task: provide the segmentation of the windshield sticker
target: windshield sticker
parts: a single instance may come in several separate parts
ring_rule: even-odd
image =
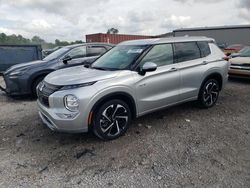
[[[143,49],[131,49],[127,52],[128,54],[133,53],[142,53]]]

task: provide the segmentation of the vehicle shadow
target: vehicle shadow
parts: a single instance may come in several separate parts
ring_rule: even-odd
[[[228,81],[231,82],[241,84],[250,84],[250,78],[237,78],[229,77]]]
[[[5,93],[6,92],[0,91],[0,101],[3,102],[29,102],[36,101],[37,99],[36,97],[29,95],[14,96],[10,96]]]
[[[157,126],[161,126],[162,119],[163,120],[168,122],[171,116],[176,116],[176,114],[184,114],[188,111],[190,113],[201,110],[196,103],[197,102],[189,102],[175,106],[163,109],[156,112],[152,113],[146,115],[133,120],[131,125],[126,134],[120,138],[115,140],[119,142],[119,139],[124,139],[127,135],[132,136],[138,135],[138,130],[143,131],[148,125]],[[46,131],[50,140],[51,139],[58,140],[59,145],[76,144],[83,143],[88,144],[108,142],[113,142],[111,141],[106,141],[102,140],[95,136],[93,132],[90,130],[89,132],[85,133],[77,133],[79,134],[68,133],[52,132],[45,126],[47,125],[42,125]],[[39,123],[40,124],[42,124],[41,119]],[[142,124],[142,126],[138,126],[138,124]],[[182,120],[185,120],[184,116]],[[170,122],[168,123],[171,123],[171,119]]]

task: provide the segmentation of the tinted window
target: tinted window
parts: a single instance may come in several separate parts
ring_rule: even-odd
[[[180,62],[192,60],[200,58],[200,51],[196,43],[197,42],[187,42],[185,43],[176,43],[174,44],[175,50],[175,57],[178,63],[179,62]]]
[[[141,63],[141,65],[142,65],[147,62],[152,62],[158,65],[158,66],[162,66],[166,65],[173,64],[173,54],[172,45],[170,44],[163,44],[161,45],[157,45],[153,47],[143,59]]]
[[[46,61],[48,61],[59,58],[61,56],[66,53],[66,52],[70,50],[69,48],[65,47],[64,47],[60,49],[55,51],[56,52],[54,52],[50,54],[46,57],[43,59]]]
[[[106,51],[106,49],[104,47],[100,46],[92,46],[88,48],[88,56],[97,56],[105,53]]]
[[[211,54],[210,48],[208,42],[202,41],[201,41],[197,42],[197,43],[200,49],[201,55],[201,57],[205,57]]]
[[[73,59],[86,57],[86,46],[80,46],[82,47],[77,47],[71,50],[67,55],[71,57]]]

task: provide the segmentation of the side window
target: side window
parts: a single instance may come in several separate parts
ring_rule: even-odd
[[[162,45],[157,45],[152,48],[142,60],[141,65],[141,67],[144,63],[148,62],[152,62],[156,64],[160,67],[161,66],[172,64],[173,64],[173,52],[172,45],[170,44],[160,44]]]
[[[210,48],[208,42],[204,41],[201,41],[197,42],[197,43],[200,49],[201,53],[201,57],[206,57],[211,54]]]
[[[186,42],[184,43],[175,43],[174,45],[175,57],[177,61],[177,62],[181,62],[188,61],[196,59],[201,58],[200,51],[198,47],[196,42]]]
[[[77,47],[71,50],[67,55],[71,57],[73,59],[86,57],[86,46],[80,46],[82,47]]]
[[[107,51],[105,47],[101,46],[89,46],[88,49],[88,56],[96,56],[101,55],[105,53]]]

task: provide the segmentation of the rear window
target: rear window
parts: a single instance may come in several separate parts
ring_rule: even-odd
[[[175,43],[174,46],[175,58],[177,62],[181,62],[188,61],[200,58],[201,57],[200,50],[196,42],[186,42],[184,43]]]
[[[197,42],[197,43],[200,49],[201,55],[201,57],[205,57],[211,54],[210,48],[208,42],[204,41],[201,41]]]

